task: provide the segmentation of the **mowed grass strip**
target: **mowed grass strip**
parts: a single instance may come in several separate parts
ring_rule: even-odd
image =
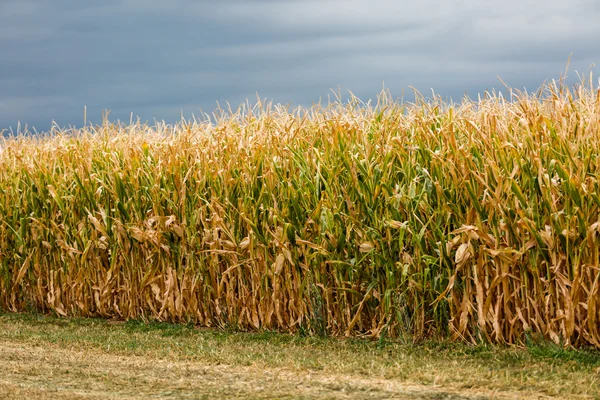
[[[127,125],[105,121],[102,125],[3,140],[0,158],[0,307],[7,310],[53,312],[59,315],[189,322],[203,326],[349,336],[391,337],[414,342],[433,337],[480,343],[521,344],[534,335],[565,345],[600,347],[600,97],[592,77],[573,89],[553,82],[533,94],[517,93],[511,101],[495,93],[451,105],[437,98],[402,105],[383,93],[376,104],[365,104],[353,97],[350,102],[293,110],[278,105],[262,104],[175,125],[134,123]]]
[[[597,350],[570,350],[548,343],[521,348],[496,347],[487,345],[471,346],[446,342],[428,342],[418,345],[386,341],[295,336],[271,332],[245,333],[163,323],[123,322],[89,319],[67,319],[26,314],[2,314],[0,318],[0,360],[4,368],[0,381],[0,394],[9,398],[65,398],[185,398],[313,398],[488,399],[541,398],[600,399],[600,355]]]

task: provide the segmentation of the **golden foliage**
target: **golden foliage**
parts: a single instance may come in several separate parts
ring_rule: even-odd
[[[206,120],[157,125],[105,123],[78,130],[54,131],[47,137],[27,136],[3,140],[0,161],[0,307],[11,310],[53,311],[57,314],[184,321],[210,326],[316,332],[322,329],[330,334],[408,335],[415,340],[435,334],[472,342],[521,343],[529,332],[570,345],[600,345],[600,186],[600,93],[586,82],[571,90],[554,82],[533,95],[514,92],[512,102],[493,92],[478,100],[449,105],[438,98],[401,105],[383,93],[374,107],[353,98],[349,103],[295,110],[261,103]]]

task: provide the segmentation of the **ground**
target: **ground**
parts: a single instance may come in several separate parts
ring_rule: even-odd
[[[148,398],[307,399],[536,399],[544,398],[600,399],[600,351],[590,349],[574,350],[547,344],[538,344],[520,348],[478,346],[433,342],[415,344],[392,341],[305,337],[268,332],[256,333],[240,333],[172,324],[110,321],[91,319],[61,319],[46,316],[0,313],[0,399],[144,399]]]

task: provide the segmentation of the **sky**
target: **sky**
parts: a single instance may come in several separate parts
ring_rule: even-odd
[[[333,92],[353,93],[364,101],[375,98],[384,86],[393,96],[410,101],[413,87],[428,97],[433,93],[458,101],[466,94],[474,98],[485,90],[504,88],[499,78],[511,86],[535,91],[544,81],[559,78],[570,56],[569,78],[576,79],[576,73],[598,72],[594,63],[600,63],[600,0],[502,0],[413,1],[389,0],[233,0],[211,1],[105,0],[96,2],[72,0],[0,0],[0,130],[27,126],[43,132],[53,125],[80,127],[84,122],[84,105],[88,122],[100,123],[103,110],[110,110],[110,119],[128,122],[132,116],[143,121],[163,120],[170,123],[207,113],[229,102],[234,109],[248,98],[252,104],[259,98],[293,106],[308,106],[332,96]]]

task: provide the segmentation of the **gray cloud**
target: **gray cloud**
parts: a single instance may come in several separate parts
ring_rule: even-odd
[[[82,125],[84,104],[88,110],[88,119],[99,122],[102,109],[112,109],[111,117],[128,121],[132,112],[143,120],[157,119],[172,122],[202,110],[207,112],[228,101],[235,107],[247,98],[254,102],[257,94],[277,102],[308,105],[331,94],[330,89],[350,90],[365,100],[375,97],[384,84],[398,98],[405,92],[410,101],[410,85],[428,95],[433,87],[436,93],[459,100],[465,92],[473,96],[486,89],[503,87],[497,76],[513,86],[535,90],[545,80],[558,77],[565,67],[569,54],[573,53],[571,70],[588,71],[592,64],[600,61],[600,23],[600,8],[595,1],[520,1],[486,2],[462,0],[456,2],[375,0],[367,2],[358,0],[232,1],[228,2],[179,0],[168,2],[133,0],[95,2],[24,0],[6,0],[0,3],[0,128],[16,127],[18,121],[46,130],[54,119],[60,125]]]

